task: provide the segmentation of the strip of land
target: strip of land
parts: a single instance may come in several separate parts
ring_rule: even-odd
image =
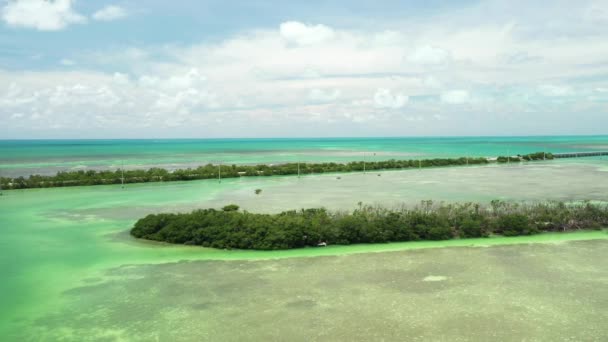
[[[326,173],[338,173],[357,172],[455,166],[480,165],[491,163],[511,163],[555,159],[552,153],[538,152],[532,154],[513,156],[501,156],[494,158],[472,158],[468,157],[402,160],[370,161],[357,161],[346,163],[300,163],[245,165],[229,165],[209,164],[195,168],[180,169],[171,171],[160,168],[153,168],[146,170],[126,170],[120,169],[113,171],[107,170],[103,171],[89,170],[59,172],[53,176],[32,175],[28,177],[6,178],[0,178],[1,189],[18,189],[120,184],[172,181],[184,181],[206,179],[215,179],[245,177],[263,177],[281,175],[302,175]]]

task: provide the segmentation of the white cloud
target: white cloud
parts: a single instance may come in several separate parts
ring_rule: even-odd
[[[336,89],[331,90],[329,89],[320,89],[316,88],[309,91],[309,99],[315,102],[330,102],[335,100],[339,98],[341,93],[340,90]]]
[[[30,28],[32,28],[43,31],[53,31],[60,30],[71,24],[86,23],[86,18],[73,10],[71,0],[19,0],[17,1],[9,1],[2,9],[2,18],[8,26]]]
[[[127,13],[122,7],[114,5],[109,5],[97,11],[92,15],[93,19],[101,21],[110,21],[120,19],[126,17]]]
[[[441,81],[435,77],[433,76],[427,76],[422,80],[422,84],[426,87],[431,88],[441,88],[443,85]]]
[[[186,125],[192,122],[191,115],[198,115],[217,107],[219,103],[215,94],[204,81],[204,77],[195,69],[189,69],[165,76],[150,76],[142,75],[136,83],[128,75],[119,73],[107,74],[86,72],[50,73],[41,79],[36,73],[29,73],[21,76],[6,89],[0,88],[0,118],[4,115],[11,117],[16,114],[34,128],[48,128],[55,124],[65,127],[77,128],[81,126],[96,127],[139,127],[147,125],[165,126],[167,118],[171,119],[172,125]],[[0,84],[10,75],[0,72]]]
[[[182,75],[178,75],[172,76],[166,81],[166,86],[176,88],[187,88],[200,86],[204,84],[207,80],[205,76],[201,74],[197,68],[191,68],[188,72]]]
[[[559,97],[568,96],[573,94],[573,91],[571,87],[566,85],[557,85],[545,84],[547,85],[542,85],[538,87],[540,94],[551,97]]]
[[[436,65],[443,64],[449,61],[451,57],[450,53],[446,50],[434,46],[430,46],[426,45],[415,49],[412,53],[407,56],[407,62],[418,64],[427,65]]]
[[[452,90],[444,92],[443,92],[440,97],[442,102],[450,104],[463,104],[469,102],[471,99],[469,92],[466,90]]]
[[[192,68],[187,71],[188,72],[171,75],[167,77],[163,77],[147,75],[140,76],[138,80],[138,86],[145,88],[155,89],[173,93],[181,91],[200,88],[204,87],[206,84],[206,77],[202,75],[197,68]],[[123,82],[125,78],[121,73],[117,77],[115,73],[114,79]]]
[[[409,119],[411,127],[425,119],[450,130],[460,124],[455,120],[468,120],[476,114],[478,130],[499,126],[488,121],[517,117],[517,113],[596,113],[579,122],[595,122],[608,117],[604,100],[608,82],[603,76],[608,72],[604,57],[608,55],[608,30],[597,24],[578,29],[573,18],[581,18],[584,12],[574,5],[567,10],[555,7],[551,14],[552,24],[561,27],[560,35],[552,36],[553,30],[544,31],[544,12],[540,10],[511,24],[512,16],[500,13],[488,20],[481,9],[487,9],[487,2],[462,13],[447,13],[441,20],[423,19],[392,26],[392,30],[349,29],[297,22],[286,22],[279,26],[245,31],[233,36],[200,44],[159,46],[92,51],[80,55],[71,51],[69,57],[78,62],[78,70],[62,68],[44,71],[0,71],[0,122],[20,113],[19,121],[38,120],[32,127],[48,128],[54,122],[69,127],[93,125],[111,130],[118,121],[122,127],[143,131],[142,127],[176,127],[202,134],[248,135],[251,131],[279,135],[293,133],[279,130],[288,123],[297,128],[296,134],[317,135],[318,130],[303,128],[309,122],[320,122],[347,125],[367,121],[376,131],[364,134],[423,134],[424,130],[410,132],[390,131]],[[225,128],[230,125],[241,127],[229,132]]]
[[[583,18],[589,21],[594,24],[605,24],[608,20],[608,1],[602,0],[597,0],[591,2],[585,9],[584,16]]]
[[[396,109],[401,108],[407,104],[409,100],[409,97],[401,93],[393,94],[390,89],[383,88],[379,88],[376,92],[374,96],[374,100],[376,107],[381,108],[385,108]]]
[[[124,73],[115,72],[113,75],[113,81],[117,84],[122,85],[126,85],[130,83],[130,80],[129,75],[123,74]]]
[[[318,24],[319,25],[309,25],[295,21],[288,21],[290,22],[285,22],[280,25],[280,34],[286,42],[297,45],[312,45],[327,41],[331,39],[335,36],[335,31],[331,28],[327,26]]]

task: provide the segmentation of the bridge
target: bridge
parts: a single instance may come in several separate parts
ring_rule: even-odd
[[[578,152],[558,153],[553,153],[554,158],[574,158],[581,157],[602,156],[608,156],[608,151],[596,151],[592,152]]]

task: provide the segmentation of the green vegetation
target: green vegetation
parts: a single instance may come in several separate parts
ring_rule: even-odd
[[[509,156],[501,156],[497,157],[497,162],[500,163],[514,162],[529,161],[550,160],[554,159],[553,153],[541,152],[537,152],[530,154],[525,155]]]
[[[222,208],[223,211],[238,211],[239,207],[240,206],[233,204],[229,204],[231,205],[227,205]]]
[[[59,172],[53,176],[32,175],[26,178],[22,177],[12,178],[0,177],[0,184],[3,189],[16,189],[115,184],[121,184],[122,172],[119,168],[115,171],[97,171],[93,170],[85,171],[73,171]],[[219,165],[208,164],[197,168],[180,169],[171,171],[160,168],[153,168],[146,170],[124,170],[124,183],[139,183],[169,181],[182,181],[218,178]],[[466,158],[445,158],[414,160],[403,160],[369,161],[365,162],[365,170],[369,171],[374,170],[408,169],[423,167],[436,167],[486,164],[490,162],[485,158]],[[232,178],[244,176],[254,176],[293,175],[298,174],[298,163],[288,163],[276,165],[233,165],[221,167],[221,178]],[[300,174],[342,172],[356,172],[364,170],[364,162],[360,161],[345,163],[299,163]],[[521,156],[521,161],[542,160],[545,153],[539,152],[532,154]],[[499,157],[497,162],[506,162],[508,157]],[[553,155],[546,153],[546,159],[552,159]],[[517,161],[511,158],[512,162]]]
[[[258,214],[238,210],[238,206],[230,205],[221,210],[209,209],[197,210],[190,213],[149,215],[137,221],[131,231],[133,237],[179,244],[198,245],[207,247],[266,250],[298,248],[323,244],[334,244],[381,243],[390,242],[485,237],[491,234],[498,234],[506,236],[529,235],[545,231],[566,231],[576,229],[590,229],[608,226],[608,206],[589,202],[570,204],[559,202],[536,204],[523,204],[494,201],[487,208],[476,203],[454,204],[435,204],[431,201],[425,201],[412,209],[404,208],[393,210],[360,204],[354,212],[330,211],[322,208],[288,211],[277,214]]]

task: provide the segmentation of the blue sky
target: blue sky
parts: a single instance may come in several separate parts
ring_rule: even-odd
[[[536,2],[524,1],[296,1],[118,1],[20,0],[0,2],[0,138],[109,138],[344,136],[500,135],[608,134],[608,0]]]

